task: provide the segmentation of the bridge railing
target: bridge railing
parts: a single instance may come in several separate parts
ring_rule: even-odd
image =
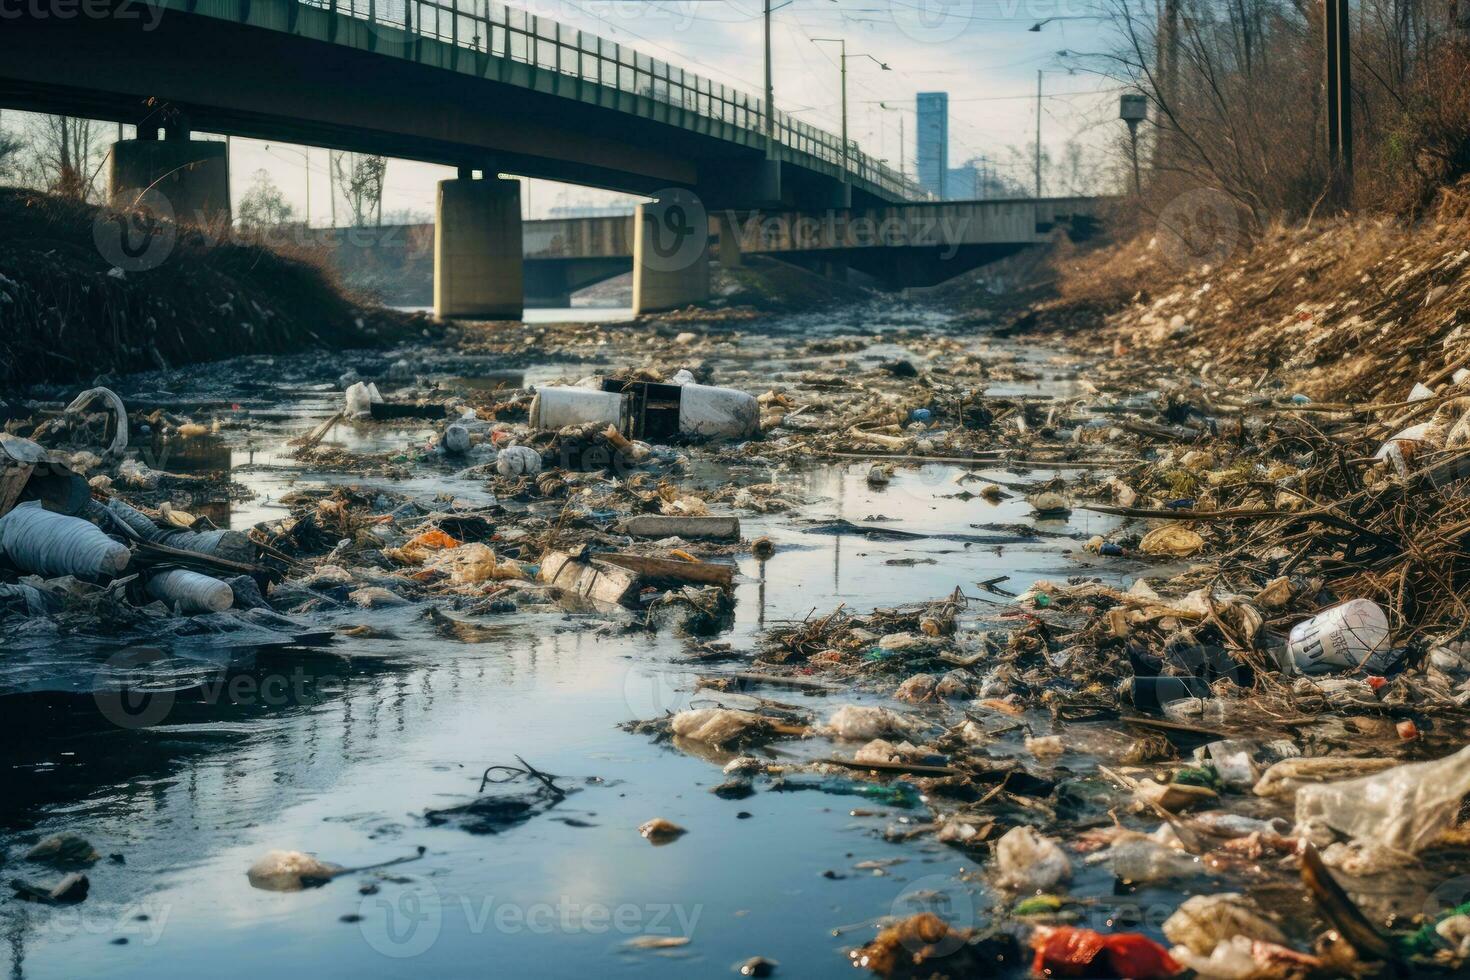
[[[552,71],[667,104],[710,119],[764,134],[765,110],[762,99],[689,72],[612,41],[541,16],[491,0],[301,0],[307,4],[517,62]],[[775,142],[839,167],[845,163],[840,137],[777,110],[772,118]],[[847,170],[854,176],[870,182],[895,195],[913,199],[927,199],[929,193],[893,169],[853,147],[846,156]]]

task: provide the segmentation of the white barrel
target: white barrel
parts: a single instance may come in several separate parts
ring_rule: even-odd
[[[92,578],[114,578],[127,567],[131,553],[126,546],[110,538],[89,521],[44,510],[39,501],[30,501],[17,506],[0,520],[0,553],[22,571],[45,576],[77,575]]]
[[[749,438],[759,434],[760,413],[757,399],[749,393],[733,389],[685,383],[680,389],[679,430],[686,435],[705,437]]]
[[[618,393],[575,387],[538,387],[529,411],[529,423],[534,428],[548,430],[560,429],[565,426],[592,423],[604,423],[616,426],[620,424],[624,396]]]
[[[1293,627],[1288,638],[1287,650],[1292,662],[1304,673],[1318,673],[1362,667],[1370,673],[1382,672],[1389,650],[1390,632],[1386,614],[1378,604],[1370,600],[1359,598],[1334,606]]]
[[[147,583],[147,590],[149,595],[164,602],[172,608],[176,607],[186,614],[220,612],[229,609],[233,604],[233,592],[228,584],[212,577],[191,571],[175,569],[151,575]]]

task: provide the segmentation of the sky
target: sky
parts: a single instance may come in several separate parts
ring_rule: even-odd
[[[1094,52],[1106,46],[1097,17],[1098,0],[773,0],[773,72],[776,107],[834,133],[840,130],[838,46],[812,38],[846,38],[848,54],[849,132],[865,151],[915,175],[913,97],[921,91],[949,92],[950,167],[983,155],[996,167],[1011,163],[1011,148],[1029,147],[1035,141],[1037,70],[1043,70],[1042,144],[1054,157],[1070,138],[1096,148],[1118,137],[1116,82],[1075,67],[1080,63],[1057,52]],[[763,87],[762,0],[531,0],[510,4],[616,41],[759,96]],[[232,195],[237,201],[263,168],[300,217],[310,196],[312,225],[331,224],[328,150],[238,139],[231,146]],[[436,181],[454,175],[448,168],[392,159],[387,169],[383,213],[432,216]],[[553,207],[632,203],[634,198],[535,179],[522,192],[527,217],[542,217]],[[1001,172],[1029,184],[1030,174],[1014,166]],[[887,72],[863,55],[870,55],[890,66]],[[1045,20],[1040,32],[1027,29]]]

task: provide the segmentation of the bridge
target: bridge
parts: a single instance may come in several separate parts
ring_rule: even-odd
[[[912,203],[865,209],[831,209],[824,212],[731,210],[706,215],[704,223],[720,264],[737,268],[745,255],[768,255],[831,275],[856,269],[887,288],[933,285],[1028,247],[1050,243],[1059,231],[1075,238],[1088,236],[1110,198],[1064,198]],[[522,234],[524,301],[527,306],[566,307],[575,291],[633,270],[636,250],[635,215],[524,220]],[[399,279],[429,277],[423,266],[436,238],[432,224],[332,230],[327,241],[336,251],[339,267],[362,274],[376,267]],[[702,213],[697,201],[689,201],[691,212]]]
[[[134,124],[138,139],[118,141],[110,153],[109,182],[114,203],[133,205],[146,190],[148,204],[187,220],[214,220],[229,210],[227,145],[190,137],[195,131],[305,144],[455,166],[459,177],[440,183],[436,219],[436,305],[443,316],[518,316],[521,306],[519,184],[498,174],[543,178],[649,196],[647,232],[681,226],[684,208],[669,197],[688,190],[711,208],[868,206],[926,196],[917,186],[840,138],[774,110],[758,99],[589,33],[489,0],[92,0],[63,17],[41,3],[8,8],[0,35],[0,106]],[[701,299],[698,263],[672,269],[657,261],[640,265],[638,290],[649,309]]]

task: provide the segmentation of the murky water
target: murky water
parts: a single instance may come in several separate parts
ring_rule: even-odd
[[[91,898],[69,909],[4,902],[0,917],[12,977],[255,975],[271,971],[334,976],[467,975],[721,975],[754,954],[780,961],[779,977],[849,974],[842,950],[871,938],[876,916],[917,911],[925,894],[939,892],[956,924],[984,924],[977,900],[956,883],[974,864],[931,838],[900,845],[883,840],[883,828],[923,814],[816,792],[764,792],[736,802],[710,795],[725,757],[691,755],[618,730],[618,724],[689,705],[696,676],[720,666],[689,667],[680,639],[594,630],[596,622],[529,610],[488,621],[481,643],[448,641],[415,615],[389,610],[325,614],[321,625],[374,625],[384,634],[313,647],[220,646],[196,637],[168,641],[197,684],[135,704],[89,694],[97,663],[112,651],[54,636],[35,636],[0,669],[1,840],[13,855],[47,832],[78,831],[105,856],[91,871]],[[744,536],[771,535],[778,551],[770,562],[741,561],[734,630],[720,638],[747,650],[761,627],[846,603],[859,612],[962,590],[987,614],[981,582],[1005,575],[1004,588],[1019,592],[1038,576],[1064,577],[1087,567],[1077,544],[1105,526],[1084,512],[1038,526],[1049,535],[1024,542],[997,526],[1033,523],[1020,496],[998,505],[958,498],[962,468],[942,464],[901,470],[886,488],[873,489],[860,462],[779,473],[813,502],[793,514],[744,518]],[[282,515],[282,493],[321,482],[375,483],[355,476],[300,472],[283,442],[333,411],[339,394],[288,381],[288,396],[260,414],[271,419],[175,458],[176,468],[227,466],[256,496],[220,505],[235,527]],[[498,834],[478,836],[425,820],[425,811],[472,799],[485,769],[519,757],[576,790],[547,812]],[[412,863],[348,875],[321,888],[283,894],[251,888],[244,870],[273,848],[307,851],[351,868],[426,851]],[[427,438],[428,428],[340,427],[331,439],[364,452]],[[445,492],[484,503],[483,484],[424,477],[387,486],[428,497]],[[671,846],[652,847],[635,829],[651,817],[667,817],[690,831]],[[838,519],[929,536],[897,541],[823,529]],[[1082,874],[1072,893],[1111,902],[1111,877]],[[688,938],[687,946],[637,950],[626,944],[639,936]],[[782,695],[818,713],[847,700]],[[979,474],[1018,485],[1053,472]],[[710,485],[740,478],[740,472],[696,470]],[[773,749],[811,757],[822,750],[805,742]]]

